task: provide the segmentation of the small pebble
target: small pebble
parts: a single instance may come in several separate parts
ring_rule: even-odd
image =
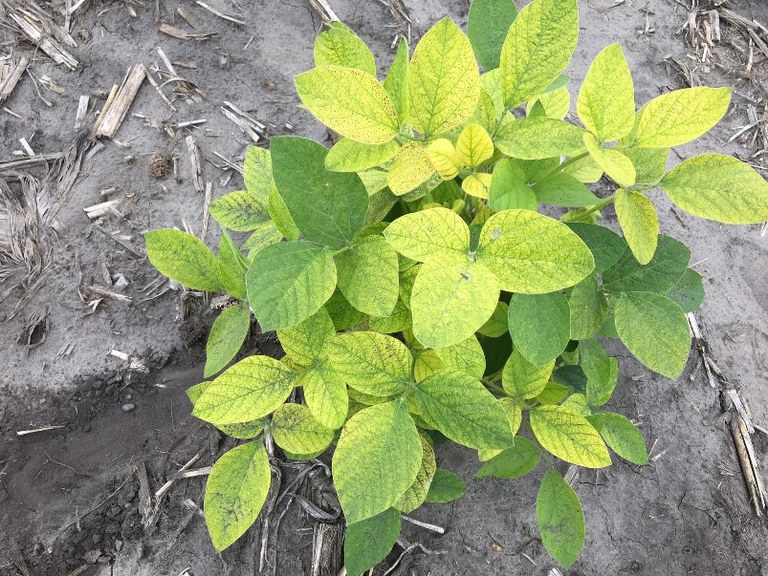
[[[125,412],[129,412],[133,410],[135,407],[136,406],[132,403],[127,403],[122,406],[122,410]]]

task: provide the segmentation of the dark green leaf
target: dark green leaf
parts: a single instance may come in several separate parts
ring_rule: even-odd
[[[705,296],[702,278],[700,274],[693,270],[688,268],[681,279],[667,292],[666,296],[679,305],[687,313],[697,310],[701,304]]]
[[[344,562],[347,574],[351,576],[359,576],[386,558],[393,547],[400,533],[401,521],[400,512],[393,508],[389,509],[377,515],[347,526],[344,544]]]
[[[308,139],[290,136],[282,136],[271,139],[272,164],[276,186],[296,225],[306,239],[334,248],[340,248],[349,243],[363,226],[368,206],[368,195],[358,176],[353,173],[330,172],[325,169],[325,158],[328,152],[326,148]]]
[[[513,0],[473,0],[469,12],[467,27],[468,35],[478,61],[487,72],[499,67],[501,49],[509,29],[517,14],[517,10]]]
[[[628,249],[626,242],[617,234],[611,230],[603,226],[580,223],[571,223],[567,225],[586,243],[595,258],[595,273],[603,273],[614,265]]]
[[[504,158],[498,162],[494,168],[489,193],[489,204],[492,209],[497,212],[504,210],[517,208],[537,211],[537,197],[528,185],[525,174],[518,162],[509,158]]]
[[[510,333],[515,347],[532,363],[537,366],[542,366],[555,358],[565,349],[570,337],[570,311],[567,300],[559,291],[546,294],[529,295],[525,294],[515,294],[510,301],[508,321]]]
[[[609,269],[603,275],[604,286],[610,291],[615,293],[624,292],[655,292],[661,294],[665,293],[677,283],[684,275],[691,255],[690,250],[681,242],[668,236],[660,235],[658,239],[658,246],[651,261],[646,265],[641,265],[627,248],[621,258]]]
[[[503,451],[489,460],[475,475],[478,478],[490,476],[501,478],[516,478],[527,474],[537,466],[540,458],[540,449],[527,439],[516,435],[514,447],[503,450]]]
[[[211,329],[206,345],[206,360],[204,374],[206,378],[220,372],[236,356],[247,336],[250,326],[250,311],[246,305],[239,304],[226,309],[218,316]]]
[[[565,207],[583,207],[592,206],[601,200],[591,192],[586,186],[573,176],[562,172],[558,172],[537,182],[533,188],[533,191],[539,203]]]
[[[466,487],[462,479],[456,475],[444,469],[438,468],[433,477],[427,497],[425,502],[434,503],[447,503],[462,497],[466,491]]]
[[[552,557],[565,568],[570,568],[577,559],[585,542],[585,524],[582,508],[576,493],[554,469],[550,469],[542,481],[537,497],[536,509],[540,532],[543,544]]]

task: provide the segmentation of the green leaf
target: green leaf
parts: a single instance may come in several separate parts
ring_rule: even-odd
[[[401,146],[394,140],[381,144],[373,145],[364,144],[344,138],[338,141],[330,150],[325,159],[325,168],[330,171],[341,172],[361,172],[379,166],[394,158]]]
[[[298,240],[300,233],[291,215],[285,202],[273,182],[270,188],[269,197],[269,214],[276,228],[282,236],[289,240]]]
[[[421,439],[423,451],[422,463],[416,478],[411,486],[394,506],[403,513],[409,513],[421,506],[425,501],[434,475],[436,471],[436,460],[434,451],[431,445],[422,437]]]
[[[558,458],[570,463],[589,468],[600,468],[611,465],[611,461],[606,447],[597,430],[582,416],[573,413],[559,406],[541,406],[531,409],[529,413],[531,427],[534,434],[542,447]]]
[[[606,299],[601,292],[595,278],[592,275],[573,287],[568,298],[570,313],[570,340],[584,340],[593,336],[600,330],[608,311],[608,305]]]
[[[541,366],[537,366],[529,362],[518,349],[514,349],[504,367],[502,375],[502,384],[505,391],[513,398],[523,400],[536,397],[544,390],[555,366],[554,360],[547,362]]]
[[[456,146],[457,158],[463,165],[471,168],[475,168],[488,160],[493,156],[494,150],[494,145],[488,132],[480,124],[470,123],[464,128],[456,142]]]
[[[706,154],[686,160],[668,173],[661,181],[659,185],[676,205],[690,213],[700,217],[725,223],[740,224],[760,223],[768,220],[768,182],[750,166],[733,157],[715,154]]]
[[[581,182],[572,175],[561,172],[557,172],[538,181],[532,188],[538,203],[567,207],[585,207],[597,204],[601,200]]]
[[[276,228],[275,222],[271,220],[259,226],[241,245],[241,250],[246,252],[248,261],[252,260],[253,256],[262,249],[267,246],[275,244],[281,241],[284,237],[282,233]]]
[[[282,449],[294,454],[310,454],[325,450],[330,444],[334,437],[334,432],[321,424],[313,417],[311,411],[305,406],[293,403],[289,403],[279,406],[274,412],[270,427],[275,441]]]
[[[216,319],[211,329],[206,345],[206,359],[204,375],[207,378],[220,371],[236,356],[243,344],[250,328],[250,311],[247,306],[239,304],[224,310]]]
[[[262,205],[266,205],[268,202],[272,180],[272,175],[271,156],[269,150],[264,148],[253,146],[249,146],[246,152],[244,160],[244,184],[247,191],[256,197],[256,198]]]
[[[490,448],[505,448],[512,445],[513,440],[508,419],[505,412],[495,398],[482,384],[478,379],[454,369],[448,369],[436,372],[420,382],[409,397],[409,401],[416,409],[418,415],[444,435],[457,443],[477,449]]]
[[[289,211],[294,222],[306,239],[333,248],[340,248],[348,244],[363,226],[368,204],[368,195],[360,179],[354,174],[332,172],[325,170],[325,160],[328,152],[326,148],[308,139],[291,136],[282,136],[271,139],[272,162],[276,186]]]
[[[468,17],[467,30],[468,35],[478,61],[487,72],[499,67],[502,45],[509,29],[517,14],[517,9],[513,0],[474,0],[471,4]]]
[[[644,194],[629,190],[619,189],[616,193],[614,202],[616,213],[626,241],[639,263],[644,265],[650,262],[656,250],[659,233],[659,223],[658,216],[653,204]]]
[[[248,300],[263,330],[267,331],[290,327],[306,319],[318,311],[333,293],[336,285],[336,271],[331,252],[326,248],[309,243],[296,241],[280,243],[264,248],[255,255],[247,274],[247,284]]]
[[[486,367],[485,355],[479,342],[475,336],[472,336],[463,341],[448,347],[439,349],[434,351],[435,355],[441,360],[445,368],[454,368],[479,379],[483,377]]]
[[[385,559],[394,546],[400,533],[401,525],[401,516],[399,511],[393,508],[389,508],[383,512],[367,519],[347,525],[344,546],[344,561],[346,572],[349,576],[360,576]]]
[[[529,117],[508,123],[500,128],[494,139],[497,148],[506,155],[525,160],[534,160],[545,159],[560,156],[575,156],[583,151],[584,145],[582,136],[588,134],[582,129],[559,119],[544,117]]]
[[[341,428],[347,418],[349,407],[349,402],[346,384],[342,381],[335,378],[321,366],[307,371],[300,378],[296,384],[302,386],[306,403],[313,417],[326,428],[333,430]]]
[[[213,201],[210,206],[210,213],[220,226],[236,231],[249,231],[254,230],[269,219],[267,208],[251,193],[247,191],[236,191],[228,194]]]
[[[491,317],[478,331],[479,334],[492,338],[497,338],[508,332],[508,326],[507,322],[508,312],[508,305],[504,302],[498,302],[494,311]]]
[[[436,207],[409,214],[402,216],[390,224],[383,233],[390,245],[399,253],[413,260],[424,262],[442,259],[457,255],[465,255],[469,248],[470,235],[468,225],[454,212],[446,208]]]
[[[641,110],[633,134],[634,144],[639,147],[652,148],[668,148],[684,144],[701,136],[717,124],[727,111],[731,96],[731,88],[696,87],[672,91],[655,98],[646,104]]]
[[[705,296],[702,278],[700,274],[693,270],[688,268],[681,279],[666,293],[667,297],[679,305],[685,313],[693,312],[699,308]]]
[[[537,516],[542,542],[549,553],[560,565],[567,569],[571,567],[578,558],[585,541],[585,522],[581,504],[576,493],[554,469],[549,469],[545,475],[538,492],[536,506]]]
[[[329,314],[334,324],[337,331],[342,331],[357,327],[366,319],[366,315],[356,309],[346,300],[341,292],[337,289],[326,303],[325,307]]]
[[[431,503],[448,503],[463,497],[466,491],[466,487],[462,479],[456,475],[444,469],[438,468],[435,473],[426,498],[426,502]]]
[[[396,136],[399,123],[396,110],[387,92],[374,75],[355,69],[338,66],[323,66],[300,74],[295,77],[295,85],[300,98],[309,111],[330,128],[345,137],[366,144],[380,144],[390,141]]]
[[[407,305],[399,298],[391,314],[385,317],[371,317],[369,320],[369,325],[371,329],[377,332],[385,334],[395,334],[411,327],[412,323],[410,311]]]
[[[643,436],[634,424],[628,419],[622,415],[608,412],[602,412],[589,418],[589,419],[599,431],[608,446],[621,458],[638,465],[648,465],[648,455]]]
[[[660,235],[654,256],[648,264],[644,266],[639,263],[628,248],[616,264],[603,273],[603,283],[605,288],[612,292],[646,291],[664,293],[677,283],[684,274],[690,258],[690,251],[683,243],[668,236]]]
[[[408,87],[409,65],[409,52],[408,41],[402,36],[397,47],[397,52],[383,84],[393,103],[400,121],[405,121],[408,114]]]
[[[206,381],[199,384],[194,385],[186,389],[186,394],[193,406],[195,405],[197,401],[206,389],[210,386],[211,382]]]
[[[527,106],[527,112],[529,116],[537,103],[542,106],[547,117],[563,120],[570,110],[571,104],[570,94],[566,86],[562,86],[540,95],[534,100],[529,100]]]
[[[144,235],[148,257],[153,266],[162,274],[190,289],[213,292],[221,291],[223,287],[219,275],[217,261],[211,252],[202,241],[191,235],[176,229],[159,229],[148,232]]]
[[[628,250],[627,245],[623,239],[617,234],[604,226],[581,223],[569,223],[568,226],[572,231],[578,235],[587,246],[594,257],[595,263],[594,273],[603,273],[614,265]]]
[[[497,278],[482,263],[469,261],[464,255],[436,260],[432,260],[422,265],[414,284],[410,302],[412,311],[414,336],[425,346],[432,348],[444,348],[461,342],[472,336],[492,315],[499,298],[499,290]]]
[[[500,287],[507,291],[525,293],[546,293],[576,284],[593,271],[594,260],[588,248],[567,226],[548,217],[526,210],[506,210],[493,215],[486,222],[480,234],[477,252],[478,262],[485,264],[499,280]]]
[[[476,479],[491,476],[504,479],[517,478],[525,475],[532,471],[538,464],[540,459],[540,449],[527,439],[521,436],[516,436],[514,440],[514,446],[504,450],[492,458],[475,474]]]
[[[327,25],[316,38],[314,46],[314,60],[317,67],[332,65],[358,69],[374,76],[376,75],[376,66],[373,55],[366,45],[349,27],[337,20]]]
[[[617,332],[622,341],[634,356],[649,368],[669,378],[676,379],[681,375],[687,361],[690,348],[690,337],[687,319],[680,306],[660,294],[649,292],[629,292],[621,295],[616,304],[615,320]]]
[[[536,366],[544,366],[562,353],[567,345],[570,337],[570,311],[567,299],[559,291],[545,294],[532,295],[519,293],[512,296],[509,305],[508,325],[510,333],[516,349],[527,359]]]
[[[567,397],[560,405],[561,407],[579,415],[587,417],[591,414],[591,410],[587,402],[585,394],[580,393],[574,393]]]
[[[628,187],[633,185],[636,180],[636,172],[631,160],[615,149],[601,147],[596,138],[590,133],[583,134],[583,141],[590,156],[603,171],[612,179],[622,187]]]
[[[594,338],[580,342],[579,348],[580,365],[587,379],[585,395],[587,403],[592,406],[600,406],[606,403],[612,395],[616,385],[617,361],[609,357],[602,346]]]
[[[629,134],[634,125],[635,111],[634,87],[630,70],[620,44],[612,44],[600,52],[593,62],[580,88],[577,105],[578,116],[584,125],[602,142],[617,140]]]
[[[240,300],[246,300],[246,291],[245,274],[247,270],[247,263],[227,232],[223,229],[219,246],[218,263],[219,274],[224,288],[230,295]]]
[[[500,57],[500,77],[506,108],[515,108],[533,97],[545,92],[567,66],[576,47],[578,36],[578,9],[576,0],[535,0],[521,11],[511,26],[504,42]]]
[[[420,438],[413,420],[400,399],[365,408],[349,419],[342,431],[333,457],[332,466],[334,484],[348,524],[352,524],[381,513],[394,505],[409,488],[415,479],[421,466],[423,450]]]
[[[238,423],[253,421],[268,415],[284,402],[293,388],[296,374],[279,361],[268,356],[248,356],[225,371],[210,384],[195,403],[193,414],[197,417],[216,425]]]
[[[545,387],[544,391],[536,397],[536,401],[544,405],[557,404],[563,401],[571,392],[569,388],[559,383],[550,381]],[[552,375],[554,379],[556,376]]]
[[[397,254],[382,236],[368,236],[355,243],[337,258],[338,287],[350,303],[361,312],[375,316],[386,316],[393,311],[399,296],[399,275]]]
[[[479,73],[470,41],[450,18],[444,18],[433,26],[420,40],[412,56],[408,78],[409,104],[409,115],[411,123],[416,130],[426,136],[440,135],[466,122],[474,112],[480,96]]]
[[[322,357],[327,341],[334,336],[335,330],[332,320],[325,309],[321,308],[318,312],[300,323],[288,328],[278,330],[277,334],[282,348],[294,364],[303,367],[309,367],[318,359]]]
[[[357,331],[338,335],[328,343],[328,360],[326,370],[329,376],[343,382],[348,386],[371,396],[384,397],[405,392],[411,383],[411,367],[413,360],[411,353],[402,342],[391,336],[368,331]]]
[[[212,469],[206,484],[204,507],[205,518],[214,547],[219,553],[228,547],[244,534],[256,520],[265,501],[271,483],[271,473],[268,456],[262,442],[250,442],[230,450],[217,460]]]
[[[537,211],[537,198],[532,189],[529,187],[525,173],[519,163],[510,158],[504,158],[498,162],[494,168],[489,193],[489,205],[496,212],[511,209],[524,209],[532,211]]]
[[[398,151],[389,169],[387,177],[387,185],[395,196],[402,196],[413,191],[426,182],[435,175],[436,169],[430,159],[422,142],[414,141],[402,146]]]
[[[666,171],[669,149],[665,148],[647,148],[625,147],[620,145],[617,150],[625,155],[631,161],[635,168],[636,172],[636,181],[639,183],[655,183],[663,177]]]

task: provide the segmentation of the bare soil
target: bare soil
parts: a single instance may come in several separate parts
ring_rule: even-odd
[[[293,132],[324,141],[326,131],[298,106],[291,76],[312,66],[312,44],[321,19],[305,0],[210,0],[207,4],[246,22],[243,26],[222,19],[189,0],[160,0],[160,20],[192,33],[214,33],[208,41],[180,40],[157,31],[155,2],[87,0],[70,17],[77,71],[58,66],[8,26],[7,6],[0,0],[0,66],[7,56],[28,55],[32,64],[0,111],[0,162],[13,159],[23,137],[38,155],[70,151],[83,162],[55,222],[34,237],[52,250],[42,258],[49,272],[37,286],[0,284],[0,349],[4,358],[0,389],[0,575],[311,575],[312,542],[319,525],[292,498],[284,499],[274,512],[271,530],[259,525],[223,555],[215,555],[200,515],[204,478],[178,479],[155,509],[146,509],[146,493],[155,491],[197,453],[194,469],[210,465],[231,442],[191,417],[184,389],[201,380],[204,336],[215,315],[206,301],[169,290],[143,256],[141,232],[161,226],[186,226],[199,235],[203,227],[204,195],[195,192],[185,137],[193,134],[203,155],[203,179],[212,183],[214,198],[239,187],[242,180],[216,154],[237,163],[250,141],[220,110],[226,100],[261,120],[271,135]],[[709,387],[696,352],[678,383],[653,375],[616,346],[623,376],[610,408],[638,421],[652,451],[653,464],[639,468],[620,462],[604,472],[581,471],[575,486],[586,508],[588,539],[583,555],[568,575],[639,574],[768,575],[766,518],[754,515],[720,404],[720,390]],[[707,150],[735,154],[764,171],[762,121],[731,142],[731,137],[750,122],[750,105],[762,117],[768,94],[768,57],[739,30],[721,20],[722,39],[705,49],[707,14],[699,15],[695,48],[684,25],[690,18],[682,0],[581,0],[582,41],[569,71],[577,88],[596,52],[611,42],[622,42],[634,73],[638,102],[692,83],[735,86],[734,105],[720,126],[700,142],[674,151],[673,162]],[[757,424],[768,425],[768,240],[759,227],[729,227],[684,216],[657,194],[663,231],[688,243],[709,294],[697,315],[723,379],[719,387],[739,389]],[[537,539],[533,502],[542,470],[518,481],[472,480],[478,465],[472,453],[455,446],[438,450],[440,465],[461,475],[469,483],[466,497],[450,506],[425,505],[412,516],[447,528],[442,537],[408,524],[403,537],[422,546],[405,555],[394,573],[422,575],[547,574],[554,565]],[[85,136],[110,89],[136,63],[164,70],[157,48],[206,96],[195,102],[172,80],[162,88],[178,110],[173,112],[146,81],[116,136],[95,153],[74,129],[79,96],[90,95]],[[394,35],[411,33],[413,43],[434,21],[447,14],[465,25],[468,5],[464,0],[405,0],[412,26],[397,20],[383,2],[330,0],[335,12],[371,45],[382,72],[391,60]],[[44,182],[47,166],[5,170],[0,164],[0,177],[20,196],[22,180]],[[758,0],[731,0],[727,8],[768,25],[768,5]],[[82,209],[111,198],[121,202],[94,226]],[[120,285],[120,275],[129,283],[118,290],[131,301],[101,300],[88,287]],[[258,335],[248,345],[249,352],[278,353],[272,338]],[[768,436],[753,435],[758,459],[766,463]],[[41,4],[63,26],[64,1]],[[61,94],[38,83],[47,76],[63,88]],[[197,18],[194,30],[180,17],[179,8]],[[283,488],[298,472],[283,466]],[[213,223],[205,239],[213,247],[218,235]],[[21,436],[16,433],[48,426],[57,428]],[[276,533],[274,519],[291,503]],[[264,534],[267,562],[260,568]],[[181,129],[180,121],[206,120]],[[388,561],[392,565],[402,550],[397,547]]]

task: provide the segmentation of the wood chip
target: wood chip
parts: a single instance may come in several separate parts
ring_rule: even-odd
[[[77,69],[79,62],[65,47],[75,48],[77,44],[70,34],[57,25],[51,17],[34,2],[19,0],[4,0],[3,6],[6,11],[7,15],[21,33],[31,42],[37,46],[55,62],[65,66],[71,70]]]
[[[210,6],[201,0],[197,0],[196,4],[201,7],[215,15],[221,18],[240,25],[246,25],[245,21],[226,14],[219,11]]]
[[[22,56],[16,64],[12,66],[11,70],[0,83],[0,104],[9,97],[29,64],[29,60],[26,56]]]
[[[158,30],[163,33],[169,36],[184,40],[204,41],[210,39],[216,35],[215,33],[193,33],[182,30],[162,21],[158,23]]]
[[[324,22],[329,23],[335,21],[339,21],[339,19],[332,8],[327,0],[309,0],[310,5],[320,16]]]
[[[62,429],[66,427],[63,425],[50,425],[52,426],[47,426],[39,428],[18,431],[16,432],[17,436],[24,436],[53,430]]]
[[[188,135],[185,140],[188,151],[188,156],[192,169],[193,185],[196,192],[203,194],[205,190],[205,185],[203,175],[203,171],[201,157],[201,153],[196,140],[193,135]]]
[[[252,115],[245,112],[230,102],[224,100],[223,105],[220,109],[225,116],[238,126],[239,129],[250,138],[254,143],[258,143],[262,136],[266,135],[266,126]]]
[[[768,501],[768,497],[762,482],[750,435],[744,422],[740,415],[736,412],[730,419],[729,426],[734,443],[753,509],[756,515],[761,517]]]
[[[104,216],[110,212],[111,208],[118,206],[121,202],[119,198],[89,206],[83,209],[83,210],[90,220],[95,220]]]
[[[83,128],[85,120],[87,115],[90,99],[89,95],[81,95],[79,99],[75,123],[75,132],[79,132]]]
[[[111,139],[116,135],[146,76],[147,72],[143,64],[136,64],[129,69],[121,85],[116,91],[114,86],[107,102],[100,113],[92,133],[95,138],[105,137]]]

